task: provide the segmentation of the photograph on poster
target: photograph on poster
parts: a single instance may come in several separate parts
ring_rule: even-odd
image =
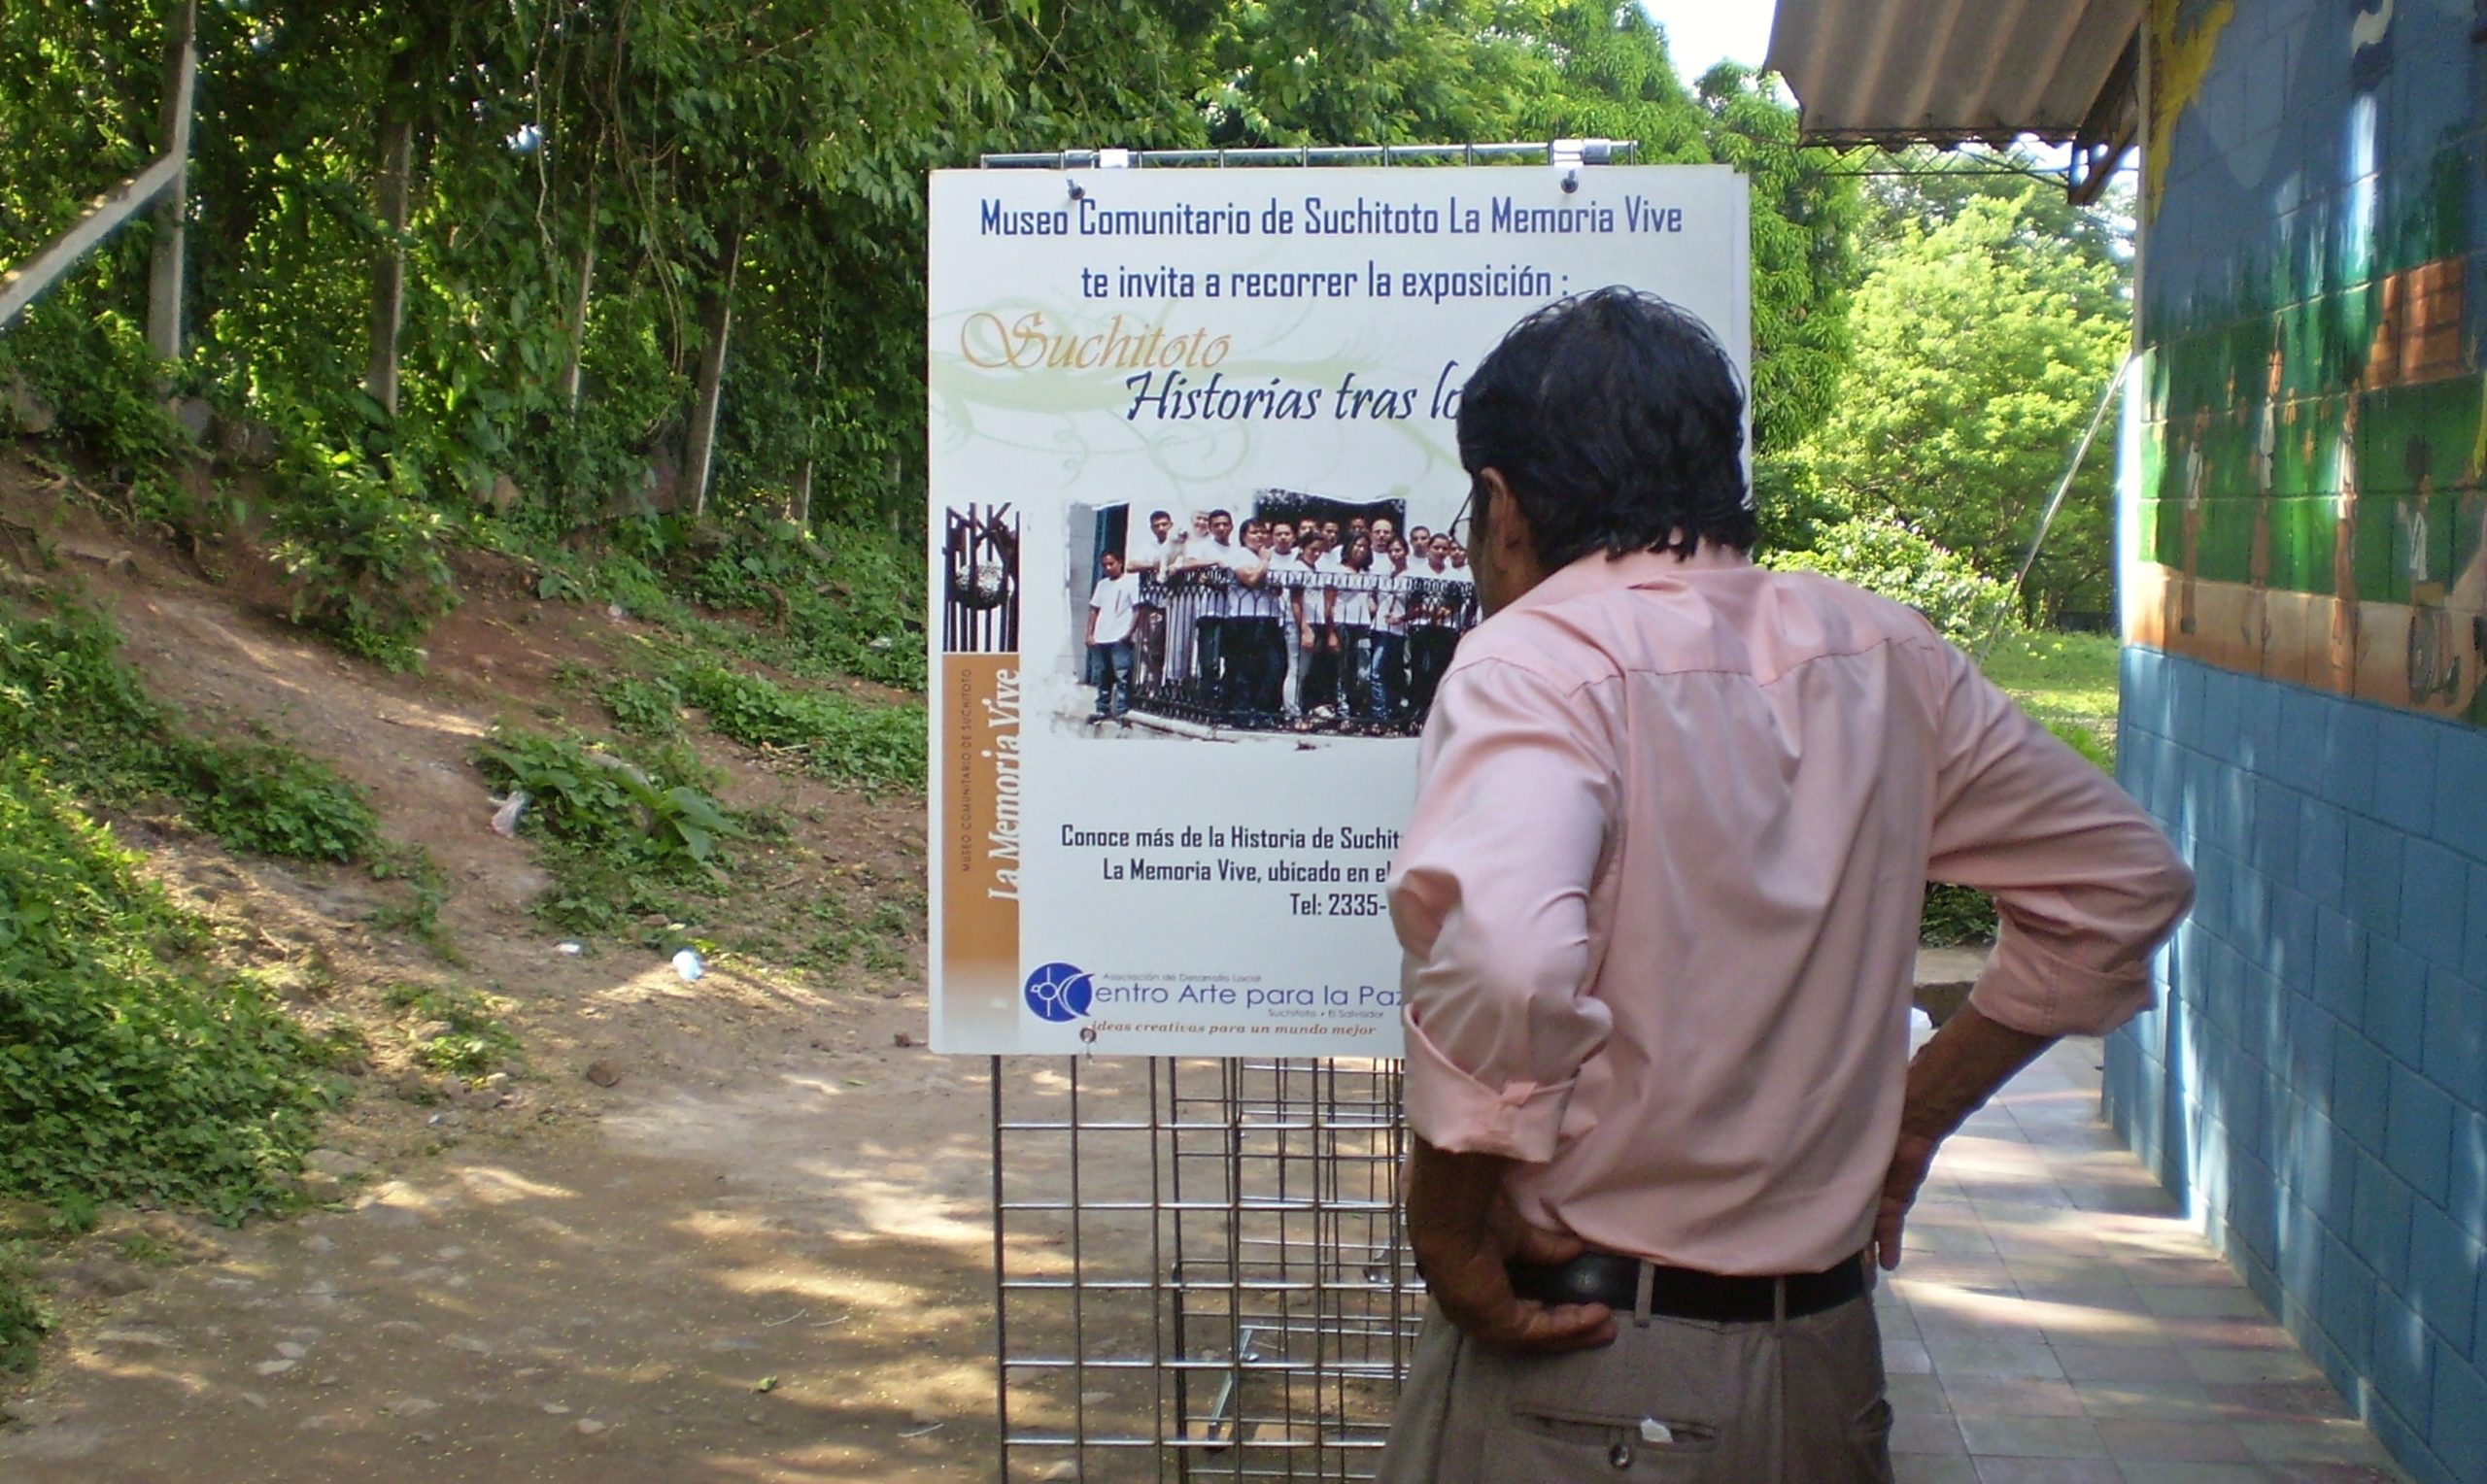
[[[1083,638],[1075,661],[1088,722],[1100,735],[1331,738],[1414,736],[1420,728],[1459,636],[1478,619],[1463,532],[1411,523],[1403,498],[1365,500],[1262,487],[1222,505],[1141,502],[1072,508],[1068,547],[1072,630]]]

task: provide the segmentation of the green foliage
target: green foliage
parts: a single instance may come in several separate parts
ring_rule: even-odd
[[[1493,141],[1586,132],[1639,140],[1649,160],[1729,160],[1755,181],[1755,422],[1766,456],[1816,422],[1843,351],[1857,188],[1793,143],[1794,114],[1753,78],[1715,72],[1695,94],[1673,77],[1659,31],[1636,9],[1580,0],[1013,0],[971,6],[886,0],[689,1],[644,6],[264,0],[204,7],[192,184],[192,342],[176,376],[231,417],[288,430],[325,455],[279,480],[271,507],[311,506],[286,533],[305,586],[305,617],[365,651],[404,663],[431,609],[424,508],[455,523],[464,502],[513,481],[522,498],[481,522],[549,543],[692,504],[679,470],[699,354],[730,293],[732,354],[709,508],[903,527],[923,509],[923,171],[995,149]],[[67,223],[69,210],[150,156],[160,85],[161,13],[155,8],[24,0],[0,15],[0,260],[16,260]],[[145,315],[145,222],[110,242],[0,342],[62,406],[72,435],[131,457],[164,431],[135,327]],[[364,396],[380,263],[402,257],[406,271],[395,406]],[[412,201],[401,231],[378,210],[379,140],[402,125],[413,132]],[[903,629],[850,622],[848,633],[896,643],[835,658],[864,677],[907,685]],[[801,597],[789,587],[788,627],[812,641]]]
[[[686,553],[679,565],[689,596],[712,609],[754,615],[775,625],[784,642],[774,648],[795,661],[787,667],[805,675],[845,674],[909,689],[921,689],[925,678],[923,565],[920,548],[884,531],[845,525],[825,529],[816,540],[784,523],[768,519],[726,531],[701,556]],[[764,652],[752,657],[769,661],[780,658]]]
[[[53,1315],[37,1291],[23,1243],[0,1236],[0,1373],[31,1369],[38,1345],[53,1324]]]
[[[1921,917],[1920,941],[1929,947],[1956,947],[1967,943],[1992,941],[1997,929],[1997,913],[1992,898],[1974,889],[1951,883],[1928,883]]]
[[[161,384],[168,369],[155,359],[145,343],[143,325],[128,314],[111,310],[97,312],[76,300],[60,304],[47,299],[29,310],[0,337],[0,381],[17,375],[55,411],[52,437],[74,443],[99,465],[106,477],[128,483],[159,481],[187,442],[166,410]],[[0,432],[19,432],[0,412]]]
[[[672,684],[664,679],[621,675],[599,687],[596,694],[616,726],[634,736],[663,739],[680,734],[679,713],[684,699]]]
[[[924,784],[926,716],[920,705],[870,704],[830,691],[792,690],[762,677],[712,664],[693,663],[678,669],[672,679],[687,701],[703,710],[715,730],[746,745],[799,754],[808,770],[826,778],[865,784],[899,784],[919,788]]]
[[[432,622],[455,601],[454,578],[446,557],[447,523],[441,514],[423,502],[409,463],[392,459],[385,478],[356,453],[306,443],[290,450],[280,468],[291,488],[275,510],[276,556],[296,584],[293,618],[331,636],[342,648],[398,671],[419,665],[418,642]]]
[[[1849,520],[1818,532],[1812,550],[1764,552],[1762,563],[1780,571],[1808,571],[1827,575],[1913,607],[1954,644],[1974,647],[2000,619],[2008,627],[2018,626],[2006,584],[1982,575],[1969,561],[1896,521],[1885,518]]]
[[[658,773],[576,737],[561,738],[498,727],[479,754],[487,774],[497,785],[525,790],[529,794],[531,815],[553,833],[577,844],[602,846],[629,843],[658,860],[681,860],[703,865],[711,860],[718,839],[739,832],[737,825],[704,793],[688,783],[667,783],[667,777],[698,778],[697,764],[678,749],[657,763]]]
[[[160,794],[181,802],[189,821],[237,850],[293,859],[346,861],[369,855],[377,839],[377,818],[352,786],[324,765],[274,744],[213,742],[188,735],[145,692],[135,672],[118,658],[118,636],[108,620],[90,611],[67,610],[51,616],[16,618],[0,610],[0,748],[39,758],[53,777],[100,803],[121,807]]]
[[[119,849],[20,749],[0,754],[0,1125],[12,1132],[0,1146],[0,1193],[57,1203],[124,1199],[195,1201],[227,1222],[282,1202],[330,1095],[320,1047],[248,980],[215,978],[195,959],[205,927],[176,910],[136,870],[137,858]]]
[[[478,1078],[521,1058],[521,1043],[500,1018],[509,1008],[508,1001],[473,991],[408,983],[393,986],[384,993],[384,1002],[402,1015],[414,1059],[434,1072]]]
[[[1854,362],[1845,394],[1799,454],[1820,490],[1857,517],[1897,519],[1993,576],[2013,572],[2129,336],[2118,268],[2035,226],[2044,187],[2030,182],[2014,196],[1976,195],[1932,224],[1907,218],[1879,249],[1853,303]],[[2110,587],[2107,553],[2110,460],[2095,446],[2029,576],[2023,600],[2040,618],[2065,606],[2105,609]]]
[[[643,765],[576,737],[555,737],[503,727],[478,753],[483,771],[497,787],[524,789],[531,800],[521,829],[539,829],[548,837],[542,853],[556,879],[538,908],[555,927],[581,932],[613,932],[636,918],[682,916],[685,894],[717,884],[717,844],[743,833],[743,826],[703,791],[706,778],[685,747],[663,747]]]
[[[425,847],[390,844],[375,849],[369,871],[376,881],[402,881],[406,887],[406,900],[375,909],[370,924],[383,930],[409,933],[424,943],[443,961],[456,963],[460,957],[438,915],[449,896],[448,879]]]
[[[273,747],[221,750],[224,759],[243,764],[193,804],[194,821],[235,850],[275,857],[343,862],[362,858],[374,847],[377,818],[352,786],[325,766],[300,755]]]

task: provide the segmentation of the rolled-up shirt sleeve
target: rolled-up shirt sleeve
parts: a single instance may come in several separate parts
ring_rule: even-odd
[[[2159,828],[2112,779],[2036,724],[1956,650],[1940,645],[1940,723],[1928,876],[1989,892],[1995,899],[2000,923],[1996,944],[1969,1000],[1990,1019],[2034,1035],[2103,1034],[2152,1003],[2147,959],[2192,904],[2193,874]]]
[[[1586,696],[1508,662],[1490,659],[1461,667],[1445,678],[1435,700],[1420,764],[1418,797],[1388,883],[1392,921],[1403,948],[1402,991],[1406,1039],[1406,1112],[1411,1129],[1436,1148],[1544,1162],[1553,1157],[1566,1106],[1583,1063],[1603,1046],[1613,1025],[1607,1007],[1584,994],[1593,971],[1588,917],[1590,890],[1603,852],[1616,785],[1602,719]]]

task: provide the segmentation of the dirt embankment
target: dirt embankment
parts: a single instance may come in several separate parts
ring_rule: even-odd
[[[272,586],[240,563],[218,584],[173,547],[117,532],[60,503],[20,466],[0,471],[0,555],[21,572],[50,557],[112,611],[153,691],[200,728],[263,732],[330,763],[369,792],[389,838],[426,848],[452,889],[441,915],[459,961],[367,925],[388,891],[358,870],[279,869],[144,817],[117,822],[178,894],[297,990],[305,1015],[364,1020],[374,1028],[374,1062],[317,1158],[330,1201],[305,1217],[223,1232],[167,1213],[120,1213],[54,1265],[63,1318],[32,1384],[0,1390],[0,1482],[233,1484],[360,1479],[743,1481],[988,1478],[993,1465],[983,1062],[936,1059],[921,1048],[921,799],[867,795],[769,770],[732,745],[702,739],[733,805],[769,808],[789,837],[746,848],[725,914],[759,923],[830,894],[857,912],[898,900],[913,920],[902,967],[781,973],[729,957],[694,984],[646,948],[593,944],[567,954],[528,913],[545,879],[523,843],[494,835],[473,746],[498,718],[543,725],[583,713],[574,679],[630,663],[640,625],[595,608],[536,601],[518,571],[477,563],[463,603],[432,632],[426,673],[397,677],[347,658],[283,623]],[[379,995],[408,978],[505,995],[527,1056],[507,1086],[468,1088],[408,1068]]]

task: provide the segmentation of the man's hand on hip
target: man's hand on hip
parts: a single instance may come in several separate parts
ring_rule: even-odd
[[[1876,1216],[1873,1236],[1877,1260],[1884,1270],[1895,1269],[1901,1261],[1903,1222],[1930,1169],[1937,1148],[1975,1109],[2052,1044],[2054,1038],[2018,1030],[1990,1019],[1973,1005],[1964,1005],[1918,1051],[1908,1069],[1899,1134]]]
[[[1521,1220],[1503,1190],[1503,1177],[1510,1162],[1498,1156],[1446,1153],[1416,1138],[1409,1168],[1407,1200],[1412,1243],[1431,1295],[1447,1316],[1469,1337],[1508,1350],[1556,1352],[1611,1343],[1616,1332],[1611,1310],[1603,1304],[1550,1304],[1519,1298],[1512,1289],[1505,1263],[1556,1264],[1578,1257],[1584,1247],[1577,1238],[1533,1229]]]

